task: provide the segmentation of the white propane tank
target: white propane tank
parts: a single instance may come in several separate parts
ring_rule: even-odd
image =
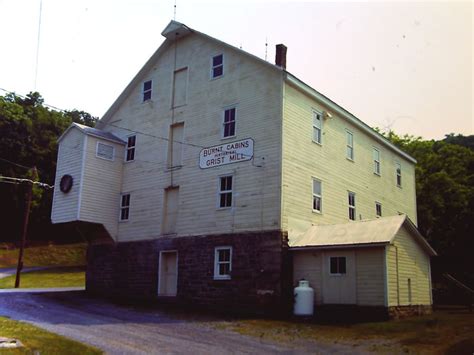
[[[309,282],[305,280],[300,280],[298,286],[294,288],[294,297],[295,301],[294,306],[294,315],[301,316],[312,316],[314,312],[314,292],[313,288],[309,287]]]

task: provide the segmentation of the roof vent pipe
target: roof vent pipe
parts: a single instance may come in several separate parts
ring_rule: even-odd
[[[285,45],[281,44],[277,44],[276,47],[276,51],[275,64],[283,69],[286,69],[286,58],[287,48]]]

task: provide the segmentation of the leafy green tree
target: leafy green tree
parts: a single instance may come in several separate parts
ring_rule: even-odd
[[[390,141],[417,159],[416,172],[417,208],[419,229],[438,253],[439,257],[435,259],[434,268],[434,273],[452,272],[470,284],[474,284],[474,264],[472,260],[472,252],[474,248],[474,151],[468,147],[474,136],[469,137],[449,135],[444,140],[438,141],[431,140],[425,141],[420,138],[406,135],[401,137],[392,132],[384,134]]]

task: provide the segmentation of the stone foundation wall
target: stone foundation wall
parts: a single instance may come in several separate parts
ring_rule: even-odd
[[[432,305],[412,305],[410,306],[398,306],[388,307],[388,312],[389,318],[394,319],[400,319],[413,316],[417,316],[424,315],[432,313]]]
[[[291,285],[292,265],[288,251],[286,235],[279,231],[266,232],[186,237],[165,237],[153,240],[117,243],[112,245],[90,245],[88,249],[88,265],[86,275],[86,288],[88,292],[99,295],[135,299],[159,300],[158,295],[159,251],[174,250],[178,252],[178,286],[176,301],[185,304],[193,304],[239,312],[290,311],[292,306],[292,289]],[[232,269],[231,280],[214,280],[214,248],[219,246],[232,246]]]

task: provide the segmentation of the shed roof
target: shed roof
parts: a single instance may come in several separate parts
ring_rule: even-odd
[[[117,143],[121,144],[125,144],[126,142],[113,134],[109,132],[106,132],[102,130],[86,126],[81,124],[75,123],[73,122],[59,138],[58,141],[59,143],[72,128],[76,128],[78,129],[85,134]]]
[[[348,223],[328,225],[316,225],[309,228],[306,232],[290,241],[289,246],[293,249],[316,248],[326,248],[368,246],[379,246],[392,243],[396,235],[400,228],[405,227],[424,250],[432,256],[437,254],[423,237],[415,226],[406,215],[397,215],[369,220],[356,221]]]

